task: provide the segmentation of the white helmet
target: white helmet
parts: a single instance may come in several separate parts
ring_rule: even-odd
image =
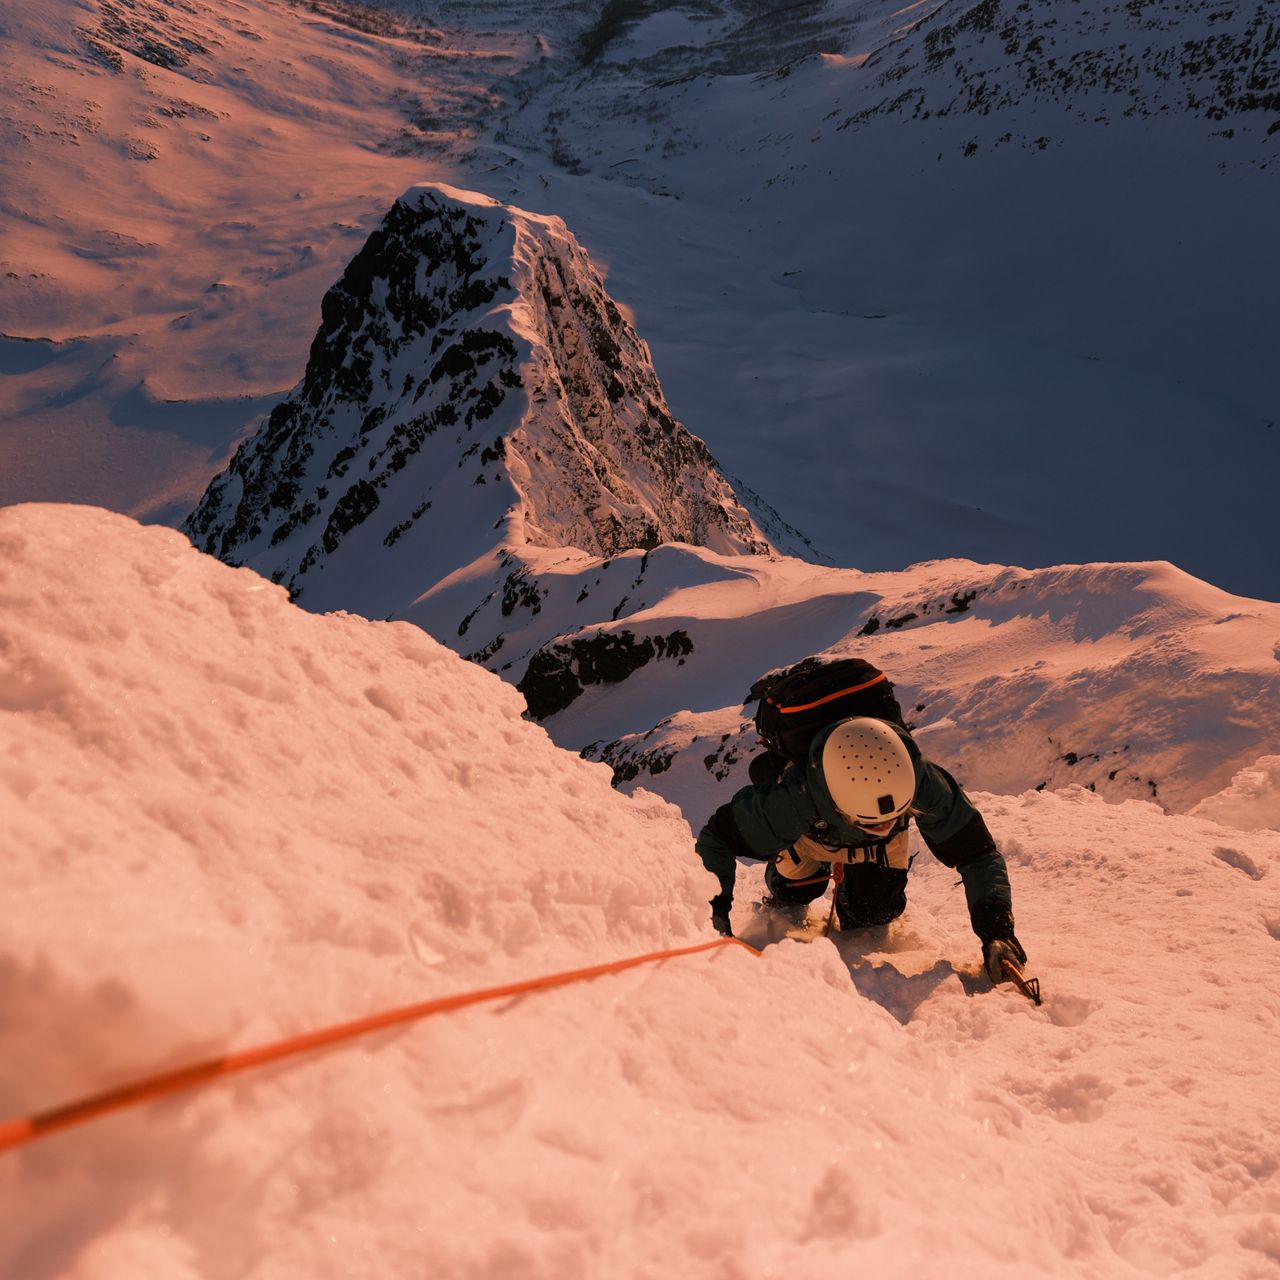
[[[845,720],[832,729],[822,748],[821,767],[831,797],[838,809],[860,825],[881,826],[891,823],[905,813],[914,798],[916,779],[914,763],[902,738],[884,721],[863,717]]]

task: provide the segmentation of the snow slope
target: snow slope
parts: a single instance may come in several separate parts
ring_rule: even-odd
[[[1133,1277],[1266,1280],[1280,1263],[1276,1178],[1280,1096],[1271,1067],[1280,970],[1276,832],[1238,833],[1137,800],[1113,806],[1080,788],[978,798],[1011,862],[1020,931],[1047,992],[1043,1009],[983,982],[952,873],[921,857],[905,918],[882,933],[772,946],[758,960],[734,948],[439,1019],[66,1133],[0,1157],[0,1273],[29,1280],[154,1275],[209,1278],[365,1275],[584,1277]],[[20,506],[0,511],[0,779],[8,886],[0,981],[6,1012],[0,1114],[49,1106],[140,1072],[404,1002],[702,938],[708,878],[693,862],[687,826],[659,799],[613,792],[606,770],[554,749],[508,687],[407,625],[301,612],[270,582],[197,553],[180,535],[86,507]]]
[[[443,154],[465,141],[491,106],[490,78],[537,52],[532,37],[476,34],[460,49],[423,16],[360,6],[275,0],[188,2],[184,0],[7,0],[0,21],[0,150],[5,174],[0,209],[0,417],[5,465],[0,471],[0,502],[53,498],[90,502],[177,524],[228,457],[234,444],[296,380],[324,293],[395,197],[416,179],[449,175]]]
[[[928,562],[895,574],[864,574],[779,558],[755,561],[672,547],[609,562],[566,562],[530,579],[541,588],[543,613],[532,619],[520,608],[500,619],[492,603],[472,620],[466,637],[484,638],[495,625],[510,633],[487,662],[494,669],[516,662],[510,673],[557,742],[613,763],[621,782],[637,781],[681,805],[696,824],[711,810],[696,808],[711,785],[717,804],[746,782],[746,765],[757,748],[748,691],[759,676],[812,655],[864,657],[890,674],[907,717],[927,750],[971,787],[1003,792],[1083,786],[1113,800],[1140,797],[1180,813],[1203,801],[1207,815],[1234,825],[1280,828],[1280,794],[1271,765],[1280,728],[1280,607],[1230,596],[1165,564],[1065,566],[1031,571],[953,561]],[[565,610],[581,613],[594,600],[594,618],[522,654],[524,635],[564,624]],[[645,638],[668,646],[634,667],[600,660],[606,647],[635,652]],[[571,604],[584,589],[593,593],[585,604]]]

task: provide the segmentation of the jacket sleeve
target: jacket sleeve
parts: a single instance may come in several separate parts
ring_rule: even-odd
[[[985,941],[988,936],[1003,936],[1006,920],[1008,932],[1012,932],[1011,890],[1006,865],[982,816],[948,772],[932,762],[925,762],[923,775],[916,794],[917,824],[924,842],[939,861],[959,871],[965,890],[973,931]]]
[[[798,775],[789,774],[779,782],[743,788],[728,802],[718,808],[699,833],[694,846],[704,866],[720,880],[721,892],[714,904],[717,910],[727,911],[731,904],[738,856],[769,861],[813,826],[817,814],[803,781]]]

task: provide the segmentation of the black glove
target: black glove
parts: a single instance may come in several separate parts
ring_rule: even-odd
[[[727,894],[721,894],[710,900],[712,926],[718,934],[727,937],[733,936],[729,918],[731,899]]]
[[[1002,961],[1008,959],[1020,968],[1026,963],[1027,957],[1025,951],[1015,936],[1011,934],[1007,937],[984,940],[983,945],[984,965],[988,976],[992,982],[997,984],[1009,980]]]
[[[998,983],[1008,980],[1001,961],[1007,958],[1020,967],[1026,963],[1026,952],[1016,937],[1010,903],[990,898],[978,902],[971,910],[971,923],[982,943],[984,967],[992,983]]]

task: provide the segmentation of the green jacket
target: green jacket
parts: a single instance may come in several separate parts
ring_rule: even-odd
[[[830,796],[820,763],[824,745],[834,726],[824,728],[813,740],[805,770],[790,766],[777,782],[745,787],[711,817],[697,837],[695,847],[705,867],[718,877],[722,891],[712,902],[713,911],[727,914],[731,904],[738,857],[771,861],[806,833],[831,848],[854,848],[877,844],[882,838],[865,833],[838,810]],[[975,933],[984,940],[1011,923],[1011,894],[1006,865],[982,817],[952,776],[938,765],[925,759],[908,731],[892,725],[906,745],[915,766],[916,788],[911,809],[924,842],[939,860],[960,872]]]

